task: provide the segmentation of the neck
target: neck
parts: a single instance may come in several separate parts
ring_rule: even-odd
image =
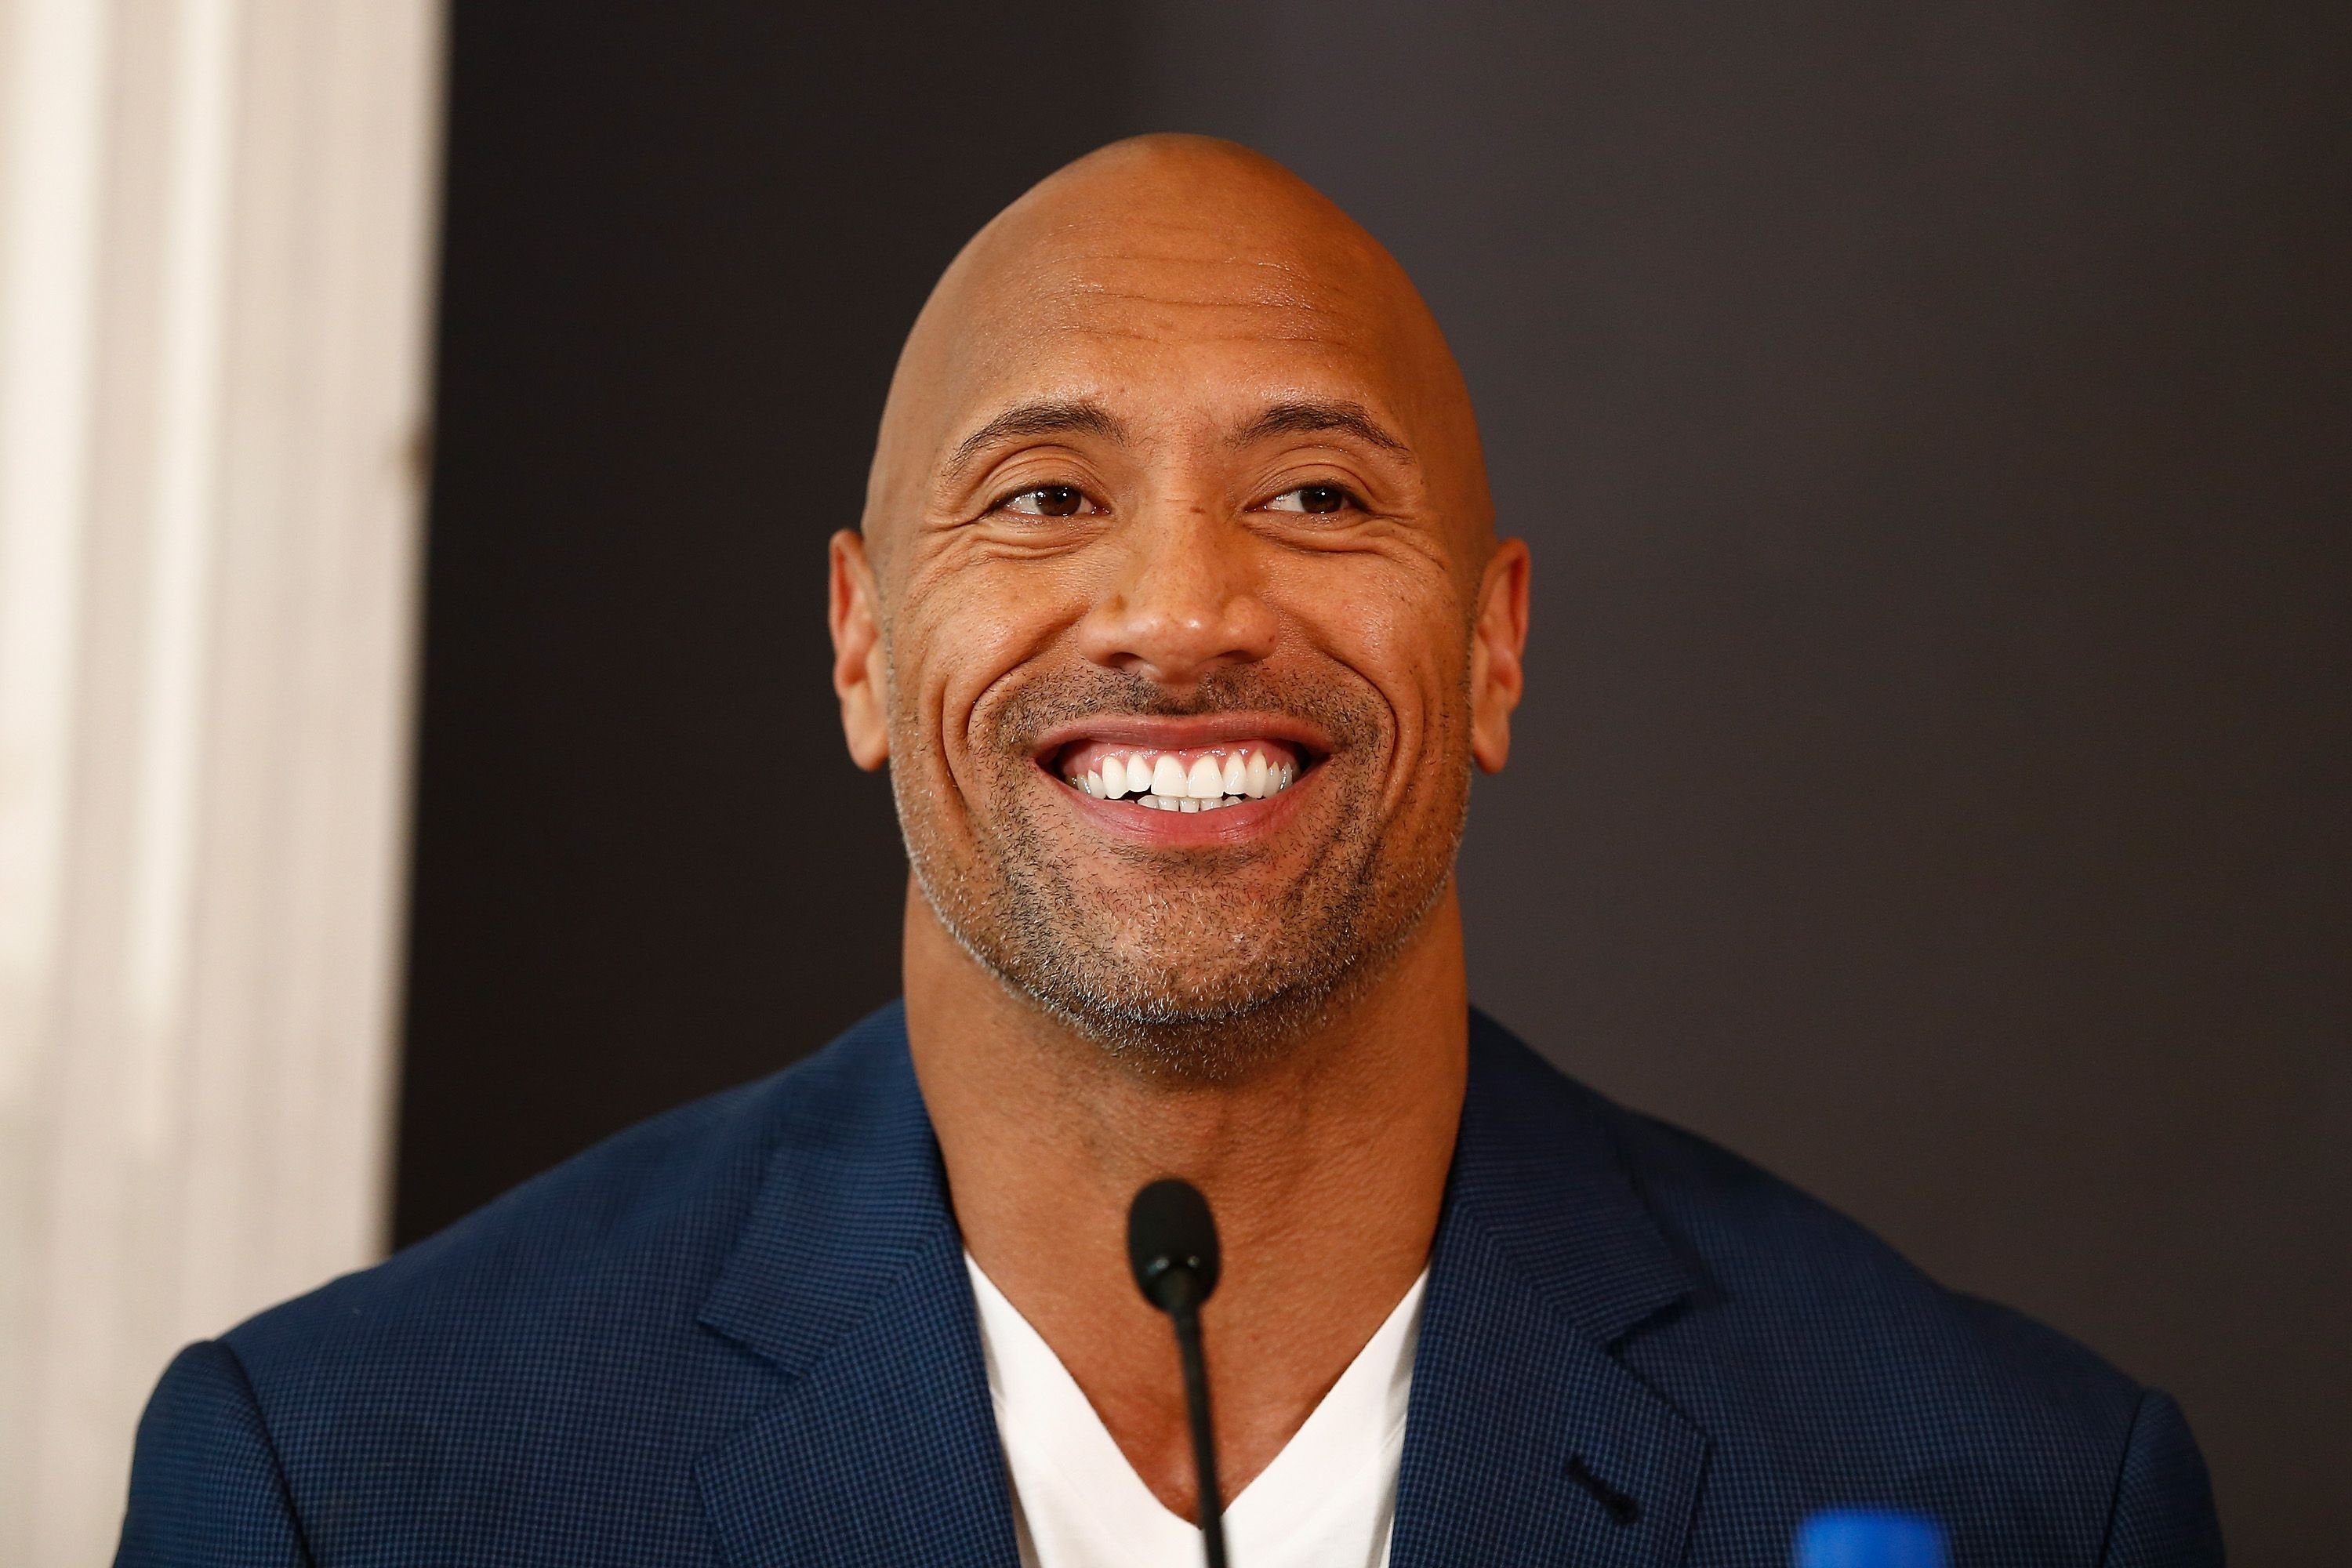
[[[1235,1081],[1174,1082],[1116,1059],[1003,984],[961,949],[910,886],[904,947],[908,1027],[918,1078],[940,1144],[955,1213],[971,1256],[1062,1360],[1141,1478],[1170,1508],[1192,1517],[1195,1500],[1177,1357],[1168,1322],[1142,1300],[1129,1271],[1124,1241],[1127,1207],[1136,1189],[1160,1175],[1182,1174],[1209,1197],[1222,1237],[1223,1279],[1204,1314],[1223,1485],[1234,1494],[1278,1452],[1407,1290],[1426,1263],[1452,1154],[1466,1071],[1467,1003],[1457,900],[1451,885],[1385,969],[1284,1050]]]

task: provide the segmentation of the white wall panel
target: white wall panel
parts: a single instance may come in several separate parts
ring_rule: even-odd
[[[104,1560],[119,1522],[132,1429],[145,1393],[175,1347],[377,1255],[382,1246],[420,513],[440,16],[429,0],[0,0],[0,1562],[34,1568]]]

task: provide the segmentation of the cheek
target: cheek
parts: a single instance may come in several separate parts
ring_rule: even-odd
[[[1467,634],[1450,582],[1378,559],[1343,558],[1336,562],[1307,562],[1308,569],[1287,572],[1278,588],[1283,616],[1325,655],[1354,671],[1376,691],[1390,710],[1401,767],[1410,769],[1454,729],[1466,679]]]
[[[1005,675],[1038,655],[1084,610],[1084,602],[1053,563],[945,558],[909,584],[892,641],[893,682],[898,722],[919,731],[924,750],[945,749],[950,763],[967,752],[973,710]]]

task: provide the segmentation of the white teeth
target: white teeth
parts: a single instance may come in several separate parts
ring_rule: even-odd
[[[1094,772],[1066,775],[1067,784],[1095,798],[1118,800],[1133,795],[1135,804],[1149,809],[1196,812],[1240,804],[1243,799],[1267,797],[1291,785],[1300,771],[1297,762],[1276,763],[1263,750],[1200,756],[1187,768],[1171,753],[1101,756]]]

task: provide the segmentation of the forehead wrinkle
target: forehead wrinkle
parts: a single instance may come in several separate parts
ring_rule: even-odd
[[[1024,309],[1003,312],[989,324],[983,340],[1002,344],[1045,335],[1150,342],[1167,344],[1219,343],[1307,344],[1368,353],[1386,339],[1381,323],[1346,307],[1305,300],[1255,298],[1217,299],[1096,285],[1030,297]]]
[[[1303,329],[1292,331],[1235,330],[1215,333],[1170,327],[1156,331],[1145,326],[1124,327],[1092,323],[1054,323],[1038,326],[1034,331],[1066,338],[1113,339],[1157,344],[1217,342],[1284,343],[1331,346],[1341,341],[1328,334]]]
[[[1244,260],[1286,264],[1319,251],[1353,259],[1366,254],[1362,247],[1350,245],[1328,226],[1298,222],[1297,216],[1222,212],[1215,221],[1201,222],[1131,207],[1118,212],[1040,225],[1025,238],[1031,250],[1087,259],[1139,258],[1183,260]]]
[[[1117,231],[1107,244],[1074,244],[1058,235],[1036,246],[1010,268],[1000,282],[1034,295],[1123,293],[1167,299],[1163,289],[1138,286],[1138,273],[1180,289],[1191,287],[1199,302],[1276,304],[1326,310],[1379,291],[1366,258],[1335,247],[1317,255],[1265,236],[1221,232],[1191,245],[1157,246],[1127,231]]]
[[[1165,268],[1136,268],[1147,277],[1067,276],[1038,279],[1032,297],[1039,303],[1084,303],[1105,302],[1207,310],[1297,311],[1321,316],[1344,317],[1351,313],[1352,300],[1349,291],[1327,281],[1310,280],[1285,267],[1286,288],[1267,288],[1255,277],[1240,279],[1237,286],[1186,288],[1184,279],[1150,278]],[[1213,279],[1233,284],[1231,268],[1257,265],[1236,260],[1197,264]]]

